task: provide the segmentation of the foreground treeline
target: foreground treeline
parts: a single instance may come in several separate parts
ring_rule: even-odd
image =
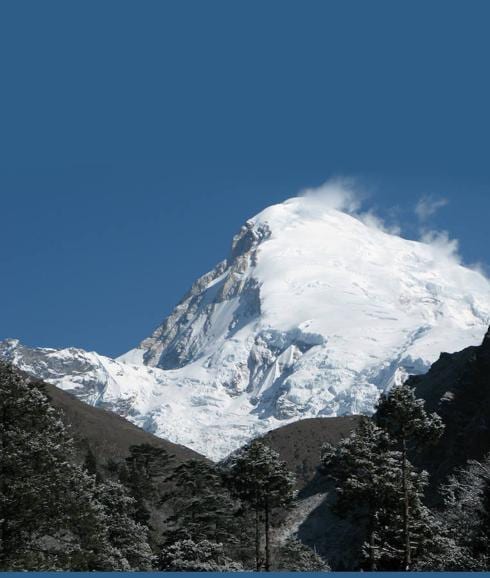
[[[161,448],[145,444],[131,447],[128,458],[101,463],[88,447],[83,459],[76,455],[74,444],[62,421],[40,387],[27,381],[12,367],[0,363],[0,570],[105,570],[228,571],[252,570],[327,571],[329,563],[317,553],[314,543],[307,546],[291,536],[299,524],[291,524],[300,516],[294,478],[276,452],[260,441],[254,441],[217,466],[201,459],[181,462]],[[436,505],[429,509],[424,499],[429,475],[416,466],[418,454],[440,438],[444,426],[436,414],[429,415],[408,386],[398,386],[381,399],[374,418],[363,418],[357,430],[334,446],[325,444],[318,473],[330,486],[334,499],[329,502],[331,511],[361,536],[352,547],[350,570],[485,570],[489,568],[490,498],[490,461],[469,463],[466,468],[453,474],[440,489]]]
[[[128,459],[100,464],[89,449],[83,462],[78,464],[73,441],[56,410],[51,406],[41,386],[30,383],[10,366],[0,363],[0,570],[45,570],[104,571],[115,570],[214,571],[290,569],[295,570],[327,570],[328,566],[314,551],[295,540],[282,541],[280,546],[272,540],[272,533],[294,500],[294,479],[276,453],[260,442],[253,442],[218,468],[205,461],[193,460],[178,464],[165,450],[146,444],[132,447]]]

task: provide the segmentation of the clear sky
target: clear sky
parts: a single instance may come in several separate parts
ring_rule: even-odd
[[[338,175],[354,177],[371,194],[368,204],[389,220],[398,221],[405,236],[416,238],[421,226],[446,230],[459,241],[464,261],[490,263],[488,228],[490,209],[489,1],[272,0],[58,1],[3,0],[0,4],[0,247],[0,337],[19,337],[29,345],[58,347],[73,345],[115,356],[133,346],[163,319],[197,277],[227,255],[231,238],[243,221],[265,207]],[[430,198],[424,207],[439,208],[422,223],[413,210],[420,197]]]

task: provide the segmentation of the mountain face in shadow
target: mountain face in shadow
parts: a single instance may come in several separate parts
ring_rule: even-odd
[[[453,354],[443,353],[425,375],[410,377],[409,384],[415,388],[416,395],[426,401],[426,408],[439,414],[445,423],[444,434],[437,444],[422,454],[417,460],[431,475],[431,485],[433,489],[456,467],[462,466],[470,459],[481,460],[490,450],[490,329],[481,345],[470,347]]]

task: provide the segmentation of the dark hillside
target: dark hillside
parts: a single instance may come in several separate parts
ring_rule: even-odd
[[[287,463],[290,470],[296,475],[299,489],[308,484],[315,477],[316,469],[320,462],[321,448],[325,442],[336,443],[356,428],[359,420],[359,416],[346,416],[344,417],[318,418],[305,419],[268,432],[264,437],[264,441],[280,454],[281,458]]]
[[[42,383],[42,387],[48,396],[52,404],[62,412],[62,418],[69,427],[76,444],[77,453],[83,459],[89,446],[99,462],[106,462],[110,459],[118,460],[127,456],[131,445],[148,444],[165,449],[169,454],[174,455],[177,462],[181,462],[190,459],[206,459],[202,455],[187,448],[157,437],[141,429],[114,413],[88,405],[66,392],[50,384]],[[38,387],[40,382],[35,382]]]

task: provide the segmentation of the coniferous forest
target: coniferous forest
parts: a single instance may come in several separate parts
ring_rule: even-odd
[[[149,570],[172,571],[327,571],[331,569],[370,570],[488,570],[490,563],[490,459],[474,460],[453,469],[435,489],[428,472],[420,466],[421,459],[443,436],[446,428],[442,417],[427,410],[410,385],[399,385],[381,397],[374,416],[360,418],[355,429],[336,443],[324,443],[314,481],[329,489],[322,529],[326,533],[342,530],[351,538],[343,544],[342,563],[302,535],[301,489],[296,476],[265,439],[254,440],[217,465],[205,459],[179,459],[164,449],[148,443],[131,446],[125,458],[100,460],[89,446],[83,454],[78,450],[64,416],[52,404],[41,383],[30,380],[8,364],[0,364],[0,570],[144,571]]]

